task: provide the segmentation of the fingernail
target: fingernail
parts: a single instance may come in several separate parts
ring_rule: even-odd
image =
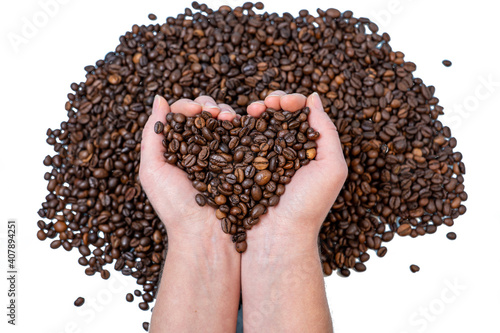
[[[251,103],[252,104],[259,104],[265,106],[265,103],[262,101],[256,101]]]
[[[319,93],[314,92],[312,95],[312,103],[314,107],[322,111],[324,111],[322,103],[320,98],[318,94]]]
[[[219,115],[222,114],[234,114],[234,112],[227,110],[222,110]]]
[[[269,94],[265,97],[268,98],[266,97],[276,96],[280,96],[280,94],[276,92],[273,92]]]
[[[156,94],[154,100],[153,104],[152,111],[154,114],[158,109],[160,105],[161,101],[161,96],[157,94],[157,96]]]
[[[201,104],[194,101],[191,101],[188,103],[202,107],[202,105]]]
[[[211,108],[217,107],[218,109],[218,106],[215,102],[211,101],[207,101],[204,105],[206,106],[204,107]]]

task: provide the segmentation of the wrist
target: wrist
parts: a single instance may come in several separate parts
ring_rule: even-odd
[[[190,231],[178,230],[172,230],[167,229],[168,239],[168,248],[167,253],[175,254],[186,258],[191,258],[200,259],[212,263],[217,262],[221,264],[232,261],[239,261],[241,256],[236,251],[229,235],[224,234],[220,228],[210,228],[207,224],[207,230],[203,233],[191,233]]]
[[[275,258],[280,259],[297,257],[306,255],[319,257],[318,240],[318,233],[314,232],[292,233],[286,230],[270,230],[270,228],[260,228],[258,224],[247,233],[247,238],[248,248],[243,257],[254,257],[253,259],[258,261]]]

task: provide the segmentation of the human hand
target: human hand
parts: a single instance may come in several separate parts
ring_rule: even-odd
[[[210,112],[214,118],[221,120],[232,120],[236,115],[233,109],[225,104],[217,105],[211,97],[205,96],[199,97],[193,101],[186,99],[182,99],[169,106],[164,97],[156,96],[153,106],[153,111],[144,128],[141,146],[141,160],[139,176],[141,184],[156,212],[165,225],[169,239],[169,248],[172,244],[171,240],[185,239],[182,243],[196,242],[210,239],[212,243],[221,242],[231,243],[221,230],[220,221],[215,217],[213,209],[209,206],[199,207],[195,202],[195,197],[198,192],[187,177],[185,172],[174,165],[167,163],[163,154],[166,150],[162,143],[164,137],[154,132],[155,123],[159,121],[165,123],[167,114],[171,112],[181,114],[187,117],[193,116],[204,111]]]
[[[193,101],[185,99],[174,102],[170,108],[165,98],[156,96],[153,106],[153,111],[144,128],[141,146],[141,162],[139,175],[142,186],[155,210],[167,229],[168,239],[168,249],[155,305],[151,321],[150,331],[156,333],[185,331],[188,324],[191,331],[218,332],[235,332],[240,292],[241,255],[235,251],[230,238],[222,232],[220,222],[216,217],[212,208],[208,206],[200,207],[195,203],[195,196],[198,192],[193,187],[185,172],[175,166],[167,163],[164,156],[163,136],[155,133],[153,129],[157,121],[165,123],[167,114],[171,112],[190,117],[207,110],[219,120],[232,120],[237,114],[227,105],[221,104],[217,105],[213,99],[207,96],[199,97]]]
[[[255,251],[260,248],[270,249],[275,248],[285,253],[292,250],[291,246],[300,250],[302,243],[315,246],[320,228],[325,218],[337,197],[347,176],[347,168],[340,142],[335,126],[324,110],[319,97],[315,92],[307,98],[300,94],[287,94],[282,91],[275,91],[266,97],[265,101],[253,102],[247,109],[248,114],[258,118],[267,108],[295,111],[308,106],[311,111],[308,118],[310,126],[321,134],[317,142],[317,153],[316,158],[296,172],[291,181],[286,187],[285,193],[281,196],[279,205],[270,209],[266,215],[261,216],[260,221],[252,230],[248,232],[247,241],[249,245],[249,251]]]

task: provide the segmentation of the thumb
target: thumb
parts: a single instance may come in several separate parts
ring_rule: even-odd
[[[167,101],[162,97],[156,94],[153,104],[152,113],[144,127],[142,135],[141,148],[141,167],[144,166],[148,169],[152,170],[156,170],[165,164],[164,156],[163,155],[166,150],[162,143],[164,136],[159,134],[155,133],[154,129],[155,125],[158,121],[165,125],[166,115],[171,111]]]
[[[325,160],[330,161],[338,161],[339,159],[343,160],[343,153],[338,133],[336,128],[332,121],[324,110],[321,100],[319,95],[315,92],[308,97],[306,104],[310,109],[310,113],[308,119],[310,126],[320,133],[320,137],[316,140],[317,146],[317,151],[316,160],[321,161]]]

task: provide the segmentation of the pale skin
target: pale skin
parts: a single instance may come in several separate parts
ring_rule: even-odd
[[[152,333],[171,332],[235,332],[240,290],[243,298],[243,320],[245,332],[333,332],[332,323],[327,300],[317,242],[318,233],[347,176],[347,169],[336,128],[323,110],[318,94],[307,96],[275,91],[264,100],[249,104],[247,113],[257,118],[268,108],[296,111],[307,105],[311,110],[308,121],[320,134],[316,159],[296,172],[277,206],[270,209],[247,234],[248,249],[243,255],[236,252],[229,236],[221,231],[220,222],[215,216],[213,208],[196,206],[194,198],[197,193],[183,171],[164,162],[162,137],[154,133],[153,126],[158,121],[164,122],[167,112],[182,113],[187,116],[195,115],[203,110],[222,120],[230,120],[238,115],[228,105],[215,103],[212,98],[205,96],[192,100],[181,99],[170,106],[162,97],[155,98],[152,114],[144,128],[141,149],[140,181],[151,203],[167,229],[169,245],[150,328]]]

